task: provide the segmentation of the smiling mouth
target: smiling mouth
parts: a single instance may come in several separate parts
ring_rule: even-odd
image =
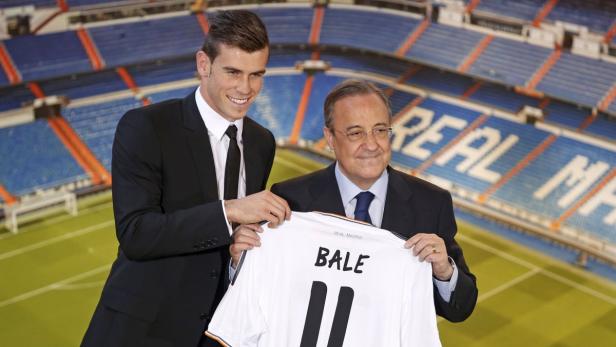
[[[227,96],[230,101],[237,105],[241,105],[240,106],[245,104],[248,102],[249,98],[236,98],[229,96]]]

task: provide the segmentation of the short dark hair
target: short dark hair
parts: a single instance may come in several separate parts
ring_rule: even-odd
[[[255,13],[245,10],[221,10],[212,15],[209,19],[209,30],[202,49],[212,61],[216,58],[219,53],[218,49],[220,44],[224,44],[233,47],[239,48],[244,51],[250,53],[269,47],[269,41],[267,31],[265,25]]]
[[[330,91],[325,100],[324,107],[324,123],[327,128],[330,128],[332,121],[334,107],[336,102],[344,98],[357,95],[374,94],[378,96],[383,102],[387,109],[389,117],[392,117],[389,100],[382,90],[372,83],[366,81],[353,79],[349,79],[342,82],[337,85]]]

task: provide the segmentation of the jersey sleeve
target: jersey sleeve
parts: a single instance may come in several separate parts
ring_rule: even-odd
[[[416,346],[441,347],[437,324],[433,295],[432,270],[429,263],[421,262],[407,267],[404,284],[405,292],[401,321],[402,321],[401,330],[401,347],[407,347]]]
[[[246,253],[236,276],[234,284],[230,285],[222,300],[217,308],[205,334],[225,346],[257,346],[261,335],[267,331],[267,327],[259,300],[259,292],[256,279],[258,275],[257,254],[251,251]]]

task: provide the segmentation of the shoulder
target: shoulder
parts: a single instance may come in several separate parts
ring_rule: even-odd
[[[173,99],[130,110],[124,114],[120,121],[118,126],[130,125],[131,124],[140,125],[148,123],[152,124],[171,119],[171,118],[176,119],[181,115],[182,103],[182,99]]]
[[[267,139],[273,142],[274,142],[274,137],[271,131],[268,129],[264,127],[249,117],[247,115],[244,119],[244,125],[245,129],[253,133],[257,137],[261,139]]]
[[[391,168],[389,172],[391,181],[401,183],[409,187],[412,192],[419,195],[423,197],[438,197],[443,198],[450,197],[450,192],[434,184],[422,179]]]

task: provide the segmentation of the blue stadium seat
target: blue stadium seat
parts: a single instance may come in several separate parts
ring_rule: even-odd
[[[175,17],[98,27],[89,29],[91,36],[107,66],[112,67],[166,58],[180,57],[196,53],[204,42],[204,34],[195,16],[189,16],[179,16]]]
[[[86,53],[74,30],[63,32],[31,36],[20,36],[4,41],[4,43],[22,77],[22,81],[30,81],[82,72],[92,71],[92,66]]]
[[[613,116],[609,120],[607,115],[600,113],[595,119],[585,130],[585,132],[601,136],[608,140],[612,141],[612,142],[616,141],[616,120]]]
[[[160,61],[132,66],[127,68],[128,71],[137,85],[137,86],[141,87],[187,79],[194,78],[196,79],[196,63],[193,56],[191,59],[186,59],[166,61]]]
[[[541,100],[516,93],[512,90],[500,85],[485,83],[478,90],[469,97],[470,100],[477,101],[485,104],[494,106],[514,113],[519,111],[525,105],[537,107],[540,101]]]
[[[0,128],[0,155],[3,163],[0,167],[0,181],[11,194],[18,196],[27,194],[39,189],[47,189],[87,178],[87,175],[72,157],[68,151],[54,133],[46,121],[42,120],[7,128]]]
[[[33,5],[38,8],[41,7],[53,7],[57,6],[57,2],[54,0],[4,0],[0,2],[0,8],[5,8],[22,6]]]
[[[265,78],[263,89],[253,104],[248,112],[249,116],[260,124],[269,129],[277,139],[285,139],[289,137],[293,126],[297,110],[306,79],[306,74],[296,74],[292,75],[272,75]]]
[[[62,113],[69,122],[72,127],[91,150],[100,162],[110,171],[111,169],[111,149],[116,126],[119,120],[126,111],[142,106],[141,102],[137,101],[132,98],[127,98],[118,100],[80,107],[69,107],[64,109]]]
[[[457,68],[485,35],[472,31],[437,23],[432,23],[423,33],[407,53],[408,58],[415,59],[426,64],[440,66],[453,69]]]
[[[495,37],[470,68],[469,72],[491,80],[503,82],[509,85],[524,85],[550,54],[553,50],[542,47],[499,37]]]
[[[602,98],[612,86],[616,78],[616,64],[576,55],[567,52],[563,52],[560,58],[552,68],[544,77],[537,86],[537,89],[548,94],[559,96],[561,98],[589,106],[595,106]]]
[[[306,4],[297,6],[287,7],[264,7],[254,10],[260,17],[266,26],[268,32],[270,43],[274,44],[299,43],[308,43],[314,10]]]
[[[344,80],[344,78],[320,73],[315,75],[312,90],[306,111],[300,137],[305,140],[317,141],[323,137],[323,128],[324,124],[323,117],[323,106],[326,96],[333,87]]]
[[[526,21],[532,21],[543,5],[547,0],[485,0],[480,2],[474,10],[493,13],[502,16],[517,18]]]
[[[389,12],[378,12],[373,9],[369,10],[354,9],[330,7],[326,9],[321,31],[321,36],[320,43],[325,44],[361,48],[377,51],[386,52],[395,52],[420,22],[419,19],[401,15],[393,14]]]
[[[566,22],[587,26],[591,30],[601,33],[607,32],[616,17],[616,4],[614,1],[594,0],[559,0],[547,17],[548,20],[557,21],[555,20]]]
[[[42,81],[39,84],[46,95],[62,95],[67,96],[71,99],[75,99],[103,94],[127,89],[128,88],[114,70],[107,70],[98,72],[85,74],[67,76],[50,80]]]
[[[568,127],[573,129],[577,129],[591,112],[590,110],[581,108],[576,106],[553,100],[552,100],[544,110],[544,115],[547,122],[555,123],[559,125]]]
[[[428,67],[423,67],[406,81],[406,84],[416,85],[422,88],[429,89],[456,96],[460,96],[474,84],[474,81],[464,76],[449,72]]]

